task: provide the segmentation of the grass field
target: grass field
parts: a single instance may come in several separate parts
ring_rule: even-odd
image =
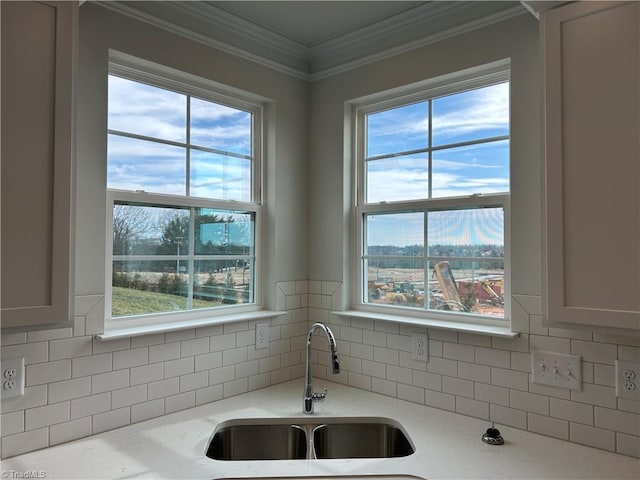
[[[186,298],[181,296],[132,289],[120,287],[113,287],[112,302],[112,316],[115,317],[153,313],[177,311],[186,310]],[[193,308],[203,308],[212,307],[220,304],[220,302],[216,302],[194,299],[193,304]]]

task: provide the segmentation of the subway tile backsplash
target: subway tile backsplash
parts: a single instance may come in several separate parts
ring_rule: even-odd
[[[104,299],[96,295],[77,297],[74,327],[18,333],[2,334],[2,359],[25,357],[25,396],[1,401],[2,458],[21,454],[240,394],[303,376],[304,371],[301,363],[307,317],[308,281],[279,283],[277,289],[282,296],[282,310],[289,306],[287,315],[271,319],[269,329],[270,345],[268,349],[254,350],[256,320],[103,342],[95,340],[93,335],[102,331]]]
[[[547,327],[542,324],[540,296],[513,295],[513,328],[522,334],[513,340],[371,320],[339,317],[330,313],[342,304],[342,284],[333,281],[303,280],[276,284],[276,307],[288,314],[270,320],[268,349],[254,350],[256,320],[104,342],[96,341],[92,336],[102,330],[104,298],[97,295],[77,297],[74,327],[2,335],[2,359],[26,357],[25,396],[2,401],[2,458],[62,443],[304,376],[304,351],[309,324],[318,320],[329,324],[336,336],[341,363],[341,374],[329,376],[325,343],[319,342],[312,355],[314,375],[369,391],[635,457],[640,457],[640,402],[615,398],[614,360],[640,361],[640,337]],[[536,349],[581,355],[583,359],[583,391],[577,392],[531,384],[530,352]],[[413,332],[428,333],[429,363],[412,361],[410,337]]]
[[[540,296],[530,295],[513,295],[513,329],[521,333],[518,338],[508,339],[409,326],[382,321],[346,318],[330,314],[331,308],[339,309],[335,294],[339,286],[333,281],[323,289],[323,282],[309,282],[309,320],[329,323],[337,338],[339,353],[343,359],[341,374],[330,379],[359,388],[537,433],[640,458],[640,402],[615,398],[614,360],[640,361],[640,336],[611,334],[581,329],[548,328],[542,324]],[[530,366],[532,349],[581,355],[583,362],[583,388],[581,392],[531,384]],[[410,338],[412,333],[427,331],[429,338],[429,360],[426,364],[410,360]],[[326,378],[327,367],[321,358],[313,373]]]

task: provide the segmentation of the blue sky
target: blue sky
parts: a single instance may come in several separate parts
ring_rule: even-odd
[[[480,209],[469,209],[453,211],[441,211],[429,212],[426,219],[428,228],[428,245],[452,245],[456,246],[475,245],[498,245],[503,243],[504,223],[504,216],[501,208],[484,208]],[[372,215],[367,216],[367,244],[372,246],[391,245],[402,247],[409,245],[417,245],[424,246],[425,215],[421,212],[408,212],[388,214]]]
[[[193,97],[189,105],[191,118],[190,137],[192,145],[233,153],[242,157],[191,150],[191,195],[245,201],[250,200],[250,178],[251,160],[241,156],[251,156],[252,117],[251,113]],[[181,94],[110,75],[109,80],[109,107],[108,129],[174,142],[185,143],[187,138],[187,97]],[[183,147],[161,144],[151,141],[127,138],[116,135],[109,135],[108,148],[108,187],[113,188],[182,195],[186,193],[187,178],[186,165],[186,151]]]

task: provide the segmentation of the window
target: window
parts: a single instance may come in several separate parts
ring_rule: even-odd
[[[111,65],[108,81],[108,141],[107,164],[108,210],[107,314],[110,321],[171,321],[255,308],[259,285],[260,181],[262,109],[260,104],[222,94],[199,86],[118,65]]]
[[[505,70],[452,83],[450,82],[401,96],[388,97],[357,104],[355,110],[355,152],[357,168],[356,216],[358,285],[355,289],[356,309],[436,319],[500,325],[508,317],[509,259],[508,254],[509,190],[509,74]]]

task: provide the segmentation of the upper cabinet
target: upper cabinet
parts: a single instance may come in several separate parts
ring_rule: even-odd
[[[1,2],[1,160],[1,288],[2,328],[55,323],[70,320],[73,306],[73,269],[72,260],[73,220],[74,110],[74,63],[77,32],[78,2],[27,1],[23,2]]]
[[[546,284],[543,291],[547,321],[550,325],[565,324],[640,329],[640,3],[576,2],[545,12],[541,16],[541,32],[544,78],[544,190],[543,231]]]

